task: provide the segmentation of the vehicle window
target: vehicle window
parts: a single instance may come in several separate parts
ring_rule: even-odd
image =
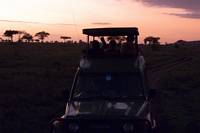
[[[138,75],[126,73],[106,73],[102,74],[98,73],[92,74],[87,73],[83,75],[79,75],[76,85],[74,96],[77,97],[85,98],[92,97],[102,97],[100,96],[107,97],[137,97],[142,95],[143,93],[142,84],[140,76]]]

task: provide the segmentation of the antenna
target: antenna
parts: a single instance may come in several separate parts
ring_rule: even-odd
[[[71,6],[72,16],[74,27],[75,27],[76,37],[79,38],[80,38],[80,33],[78,31],[78,25],[76,21],[76,18],[74,10],[74,5],[73,0],[71,0],[70,4],[71,2]]]

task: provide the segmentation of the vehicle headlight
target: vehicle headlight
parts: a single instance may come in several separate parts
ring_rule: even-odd
[[[70,123],[68,126],[69,131],[74,132],[74,133],[79,131],[79,127],[80,128],[78,124],[74,123]]]
[[[125,132],[133,132],[134,130],[134,125],[131,123],[125,123],[123,126],[124,133]]]

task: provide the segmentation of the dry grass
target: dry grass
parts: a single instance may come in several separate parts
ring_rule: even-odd
[[[1,121],[0,126],[0,132],[13,133],[19,132],[22,133],[22,132],[26,133],[35,132],[35,128],[40,130],[36,132],[41,132],[41,133],[48,132],[49,121],[56,116],[63,113],[65,104],[62,98],[62,91],[67,88],[70,88],[73,76],[79,57],[80,47],[69,46],[61,45],[44,45],[46,46],[38,45],[28,45],[10,46],[2,45],[0,48],[0,88],[0,95],[1,93],[0,102],[1,107],[0,112],[0,117]]]
[[[11,133],[49,133],[49,121],[53,118],[62,114],[63,114],[65,106],[62,96],[63,89],[70,88],[75,70],[79,60],[80,52],[82,46],[62,45],[44,45],[1,45],[0,48],[0,113],[0,132]],[[163,108],[163,114],[169,119],[171,130],[175,131],[179,131],[183,130],[182,126],[184,126],[191,121],[195,120],[199,121],[200,117],[199,113],[200,107],[198,106],[200,99],[199,100],[200,88],[200,80],[199,76],[200,72],[199,68],[200,60],[200,55],[198,51],[200,51],[200,47],[192,46],[186,46],[176,49],[173,47],[166,47],[166,46],[157,51],[152,52],[151,49],[145,48],[145,54],[148,66],[162,65],[167,63],[180,57],[192,56],[195,60],[183,66],[177,68],[169,72],[163,72],[161,76],[161,89]]]

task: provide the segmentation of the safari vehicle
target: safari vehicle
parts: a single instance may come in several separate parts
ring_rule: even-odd
[[[144,77],[141,73],[135,66],[133,57],[123,56],[110,57],[105,56],[101,56],[97,57],[89,57],[90,65],[88,68],[84,68],[78,67],[74,79],[66,105],[65,115],[52,121],[52,132],[55,133],[124,133],[151,133],[153,128],[155,127],[155,120],[151,116],[150,108],[149,108],[151,101],[147,93],[148,87],[145,83]],[[137,28],[97,28],[95,29],[84,29],[82,33],[88,35],[88,42],[91,35],[95,40],[95,37],[106,36],[134,36],[134,45],[138,45],[137,40],[139,33]],[[90,47],[89,42],[88,44],[88,48]]]

